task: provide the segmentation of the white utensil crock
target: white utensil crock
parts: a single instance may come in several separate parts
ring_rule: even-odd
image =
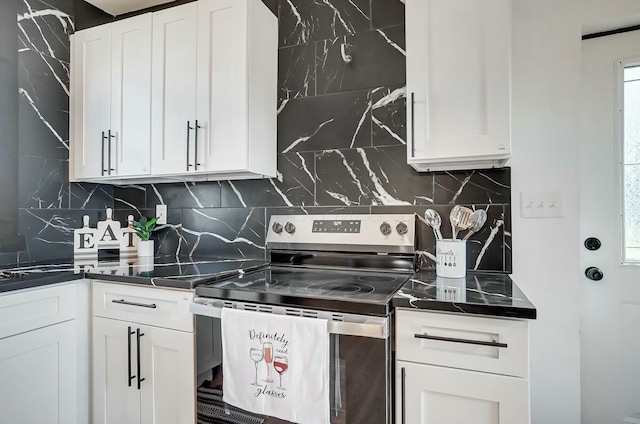
[[[460,278],[466,276],[466,241],[462,240],[443,239],[441,240],[436,240],[436,275],[438,276],[450,278]]]

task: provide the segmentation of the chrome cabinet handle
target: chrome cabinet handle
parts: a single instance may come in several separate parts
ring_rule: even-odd
[[[406,402],[406,371],[404,367],[402,367],[401,370],[401,423],[404,424],[406,423],[406,410],[405,406]]]
[[[141,333],[139,327],[136,331],[137,343],[137,387],[139,391],[141,388],[141,382],[145,380],[145,378],[140,378],[141,372],[141,366],[140,345],[140,340],[143,335],[144,337],[144,333]]]
[[[411,158],[415,157],[415,93],[411,92],[410,98],[411,106],[411,114],[410,118],[411,122]]]
[[[131,330],[131,326],[129,326],[127,331],[128,333],[127,340],[128,338],[128,356],[127,360],[128,374],[128,386],[131,387],[132,383],[131,384],[132,380],[136,377],[131,375],[132,370],[131,369],[131,335],[136,334],[132,331]]]
[[[441,341],[457,343],[469,344],[487,346],[503,348],[507,348],[508,346],[507,344],[494,341],[486,342],[488,341],[482,341],[465,339],[445,337],[438,336],[434,336],[425,333],[421,334],[415,334],[414,336],[415,338]]]
[[[121,304],[125,305],[141,307],[154,309],[158,307],[155,303],[151,304],[147,304],[134,302],[127,301],[123,299],[119,300],[115,299],[111,302],[114,303]]]

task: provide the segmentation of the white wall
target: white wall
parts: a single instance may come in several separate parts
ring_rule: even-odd
[[[610,23],[625,15],[640,14],[640,2],[636,0],[513,0],[513,63],[512,132],[513,154],[512,164],[513,278],[537,307],[539,318],[530,325],[532,423],[537,424],[580,424],[580,357],[579,320],[581,271],[579,256],[581,243],[579,231],[579,106],[578,102],[581,64],[581,24],[605,22],[609,28],[615,26]],[[564,197],[564,217],[549,219],[524,219],[520,217],[520,196],[523,191],[540,191],[560,190]]]

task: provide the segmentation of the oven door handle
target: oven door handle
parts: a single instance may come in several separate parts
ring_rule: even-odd
[[[388,320],[383,317],[369,317],[363,322],[355,322],[326,320],[328,324],[328,333],[333,334],[351,336],[359,336],[372,338],[385,339],[389,336],[389,328]],[[224,302],[220,301],[209,301],[205,303],[194,302],[189,305],[189,309],[192,314],[214,318],[221,318],[221,312],[224,307]],[[286,308],[291,311],[294,308]],[[260,313],[269,313],[267,312],[257,312]],[[325,318],[316,318],[320,320]],[[290,315],[295,317],[297,315]]]

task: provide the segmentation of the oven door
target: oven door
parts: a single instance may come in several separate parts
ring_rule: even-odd
[[[261,305],[204,298],[196,298],[190,308],[196,319],[197,359],[197,407],[198,423],[238,422],[261,423],[289,423],[276,418],[258,416],[222,403],[222,355],[220,317],[222,308],[229,307],[260,312],[304,316],[327,320],[330,334],[330,386],[331,424],[391,424],[391,351],[388,318],[336,313],[266,305]],[[222,421],[231,417],[237,421]]]

